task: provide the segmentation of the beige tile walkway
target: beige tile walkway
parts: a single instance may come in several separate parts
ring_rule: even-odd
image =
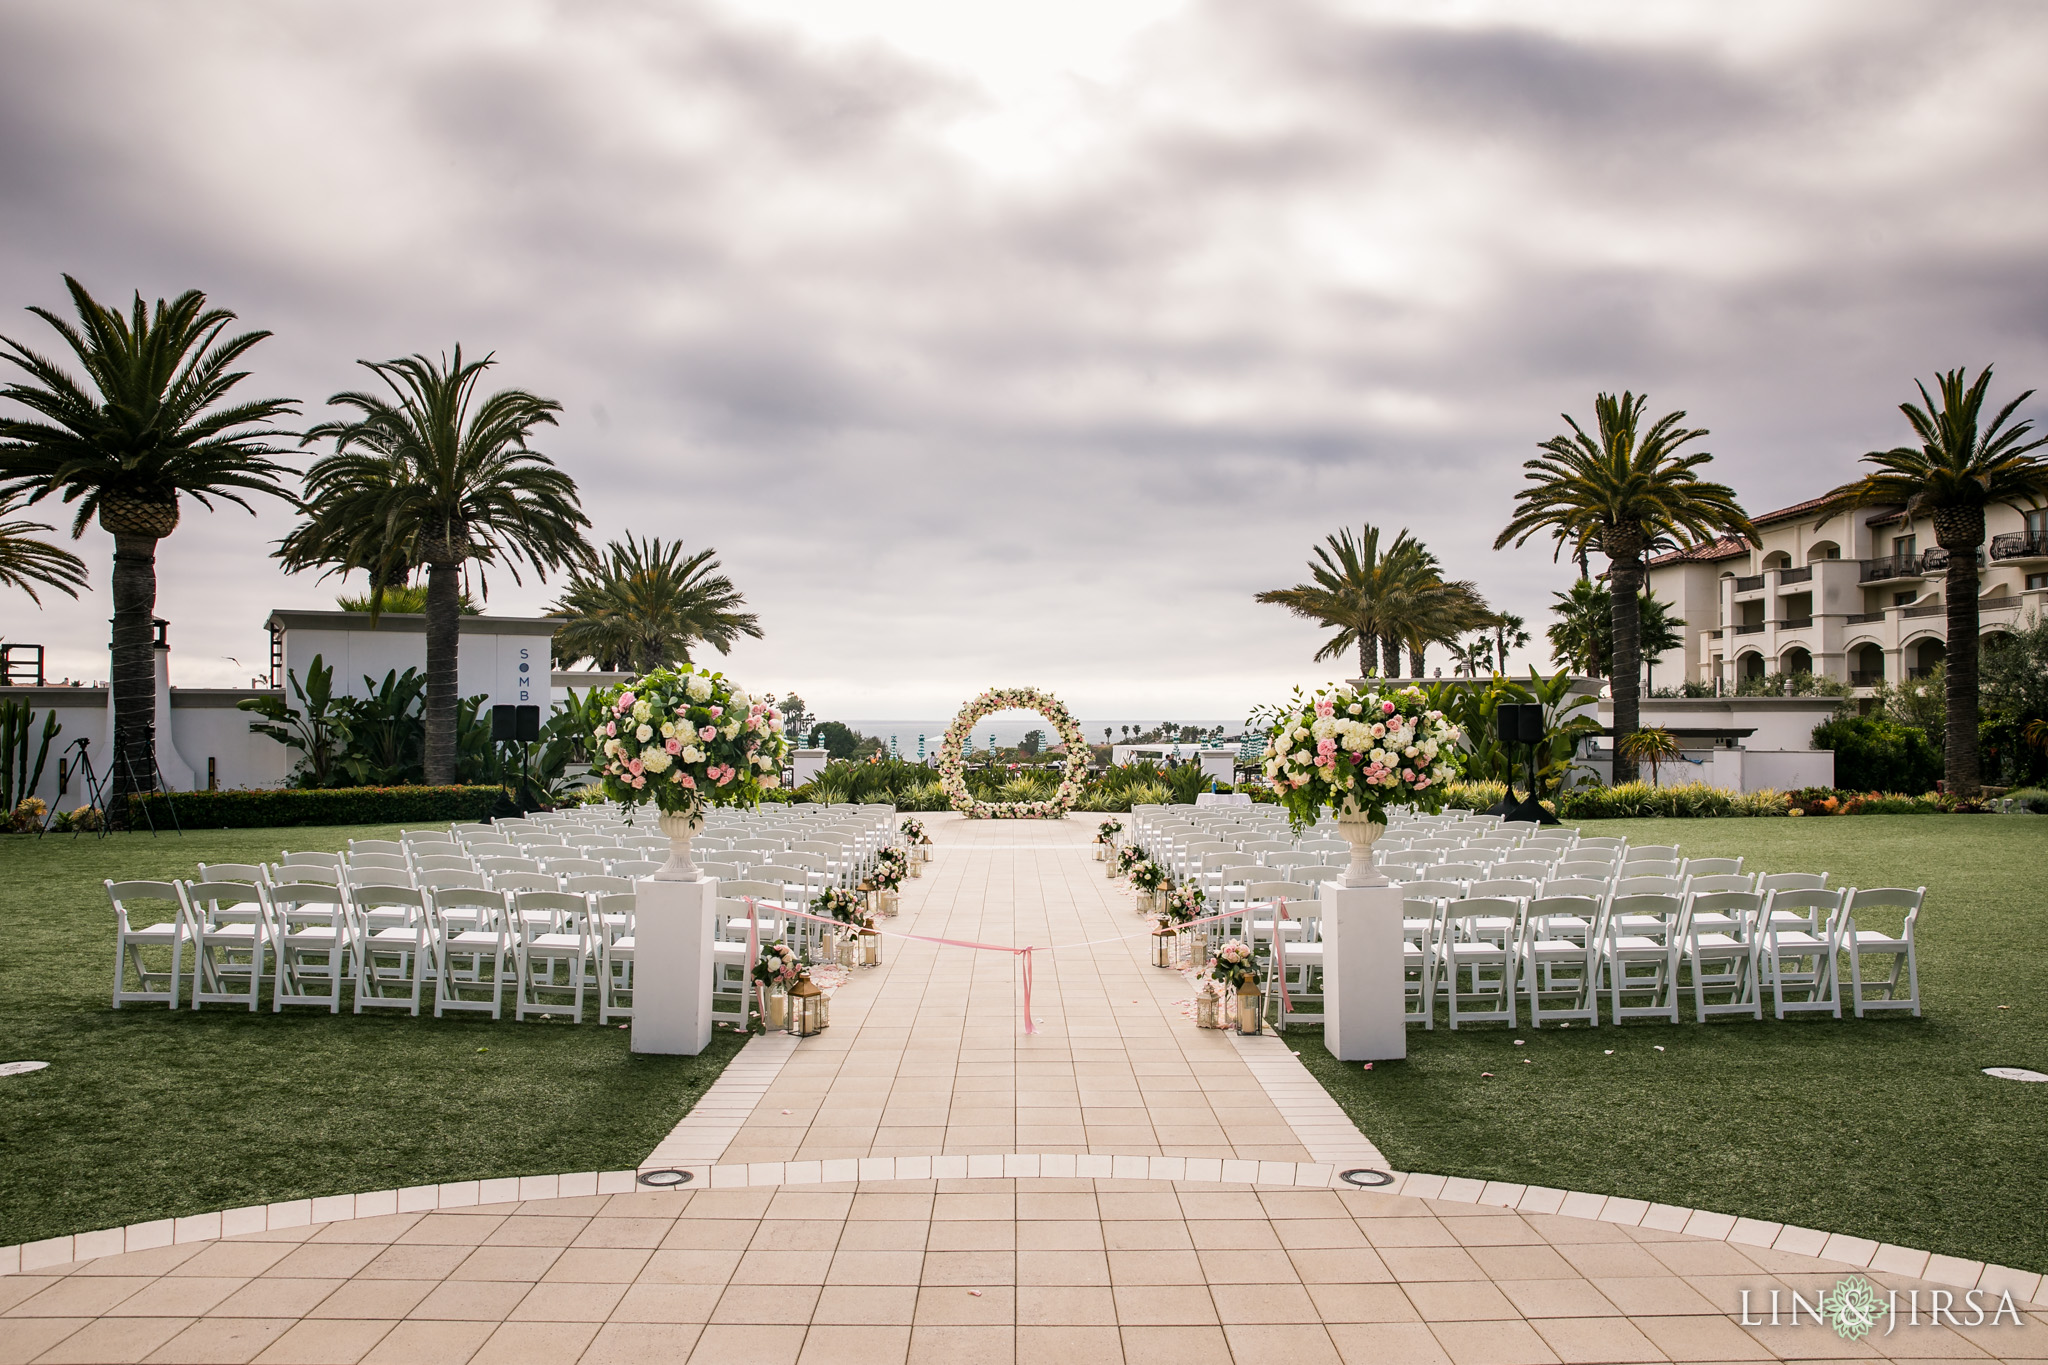
[[[0,1277],[0,1361],[669,1362],[716,1365],[965,1365],[1087,1361],[1104,1365],[1581,1365],[1805,1359],[2048,1359],[2048,1319],[1972,1325],[1959,1291],[1880,1268],[1861,1271],[1883,1292],[1917,1293],[1923,1325],[1939,1294],[1958,1318],[1847,1343],[1813,1322],[1771,1327],[1771,1302],[1812,1301],[1854,1267],[1746,1243],[1742,1224],[1716,1239],[1627,1224],[1662,1220],[1597,1198],[1585,1218],[1491,1206],[1476,1183],[1409,1178],[1457,1199],[1171,1180],[984,1178],[718,1188],[542,1199],[366,1217],[160,1247]],[[860,973],[835,1001],[833,1030],[797,1046],[752,1044],[715,1103],[663,1145],[679,1159],[732,1163],[1025,1152],[1322,1161],[1371,1147],[1328,1114],[1285,1048],[1196,1031],[1176,1008],[1186,983],[1144,963],[1143,944],[1108,942],[1040,967],[1036,1036],[1021,1036],[1014,966],[1006,957],[900,945],[886,968]],[[895,928],[996,942],[1064,943],[1131,932],[1140,923],[1086,852],[1087,825],[969,825],[932,821],[943,853],[910,890]],[[1934,1275],[1922,1256],[1899,1267]]]
[[[1191,991],[1180,974],[1154,969],[1130,893],[1091,858],[1092,822],[972,822],[943,815],[926,820],[938,850],[922,876],[905,883],[901,916],[882,924],[886,930],[1007,946],[1095,944],[1036,958],[1033,1010],[1039,1032],[1023,1034],[1020,971],[1014,956],[890,939],[880,968],[861,971],[833,1000],[831,1029],[799,1046],[720,1160],[732,1162],[961,1153],[1067,1152],[1306,1160],[1310,1155],[1224,1032],[1195,1030],[1177,1006]]]

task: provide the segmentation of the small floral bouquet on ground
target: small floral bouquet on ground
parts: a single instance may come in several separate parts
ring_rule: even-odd
[[[1234,938],[1218,949],[1208,975],[1212,979],[1240,994],[1256,991],[1261,981],[1252,946]]]
[[[1149,858],[1141,858],[1130,872],[1132,883],[1137,890],[1149,893],[1156,892],[1164,886],[1168,879],[1166,869]]]
[[[865,899],[854,891],[840,887],[829,887],[817,895],[812,902],[811,913],[826,916],[845,924],[859,924],[864,922]]]
[[[921,845],[931,843],[930,838],[926,834],[920,821],[913,818],[905,818],[900,827],[900,831],[911,845]]]
[[[1387,693],[1343,687],[1305,695],[1298,689],[1271,727],[1263,774],[1297,830],[1313,823],[1325,807],[1339,816],[1364,816],[1376,825],[1386,825],[1388,805],[1405,804],[1432,814],[1443,807],[1442,785],[1458,775],[1460,730],[1415,686]]]
[[[1123,828],[1122,822],[1114,819],[1109,819],[1104,821],[1099,825],[1098,832],[1094,842],[1101,844],[1112,844]]]
[[[786,944],[777,942],[762,945],[757,959],[751,971],[752,980],[772,990],[777,989],[785,990],[794,985],[801,975],[803,967],[795,951]]]
[[[590,737],[607,797],[628,805],[653,801],[662,812],[690,814],[705,806],[756,806],[763,791],[777,787],[788,750],[781,713],[764,698],[754,698],[720,675],[683,666],[657,669],[619,688],[605,700],[608,717]]]
[[[1187,882],[1173,888],[1166,893],[1161,906],[1164,922],[1168,926],[1179,926],[1201,917],[1205,906],[1205,894],[1199,887]]]
[[[877,854],[869,879],[879,891],[896,891],[909,873],[908,857],[903,849],[895,847],[883,847]]]
[[[1125,876],[1133,874],[1140,865],[1148,862],[1147,856],[1142,849],[1135,845],[1123,845],[1117,851],[1114,866],[1116,876]]]

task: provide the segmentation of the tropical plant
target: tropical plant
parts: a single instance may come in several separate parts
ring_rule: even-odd
[[[349,390],[327,400],[357,415],[314,425],[301,443],[333,442],[333,453],[313,463],[299,510],[308,518],[281,542],[277,555],[292,571],[319,566],[331,572],[368,569],[373,599],[380,602],[395,564],[427,565],[425,767],[430,784],[453,781],[458,763],[458,666],[461,582],[466,566],[503,564],[517,582],[522,561],[542,575],[588,556],[575,483],[527,441],[542,425],[553,425],[561,404],[514,388],[479,397],[479,383],[493,358],[465,362],[460,346],[440,363],[421,355],[385,362],[358,362],[384,382],[389,394]]]
[[[388,671],[381,685],[365,674],[363,696],[341,699],[345,753],[339,764],[355,786],[386,786],[421,782],[423,775],[424,724],[422,716],[425,680],[417,669],[408,667],[401,676],[396,669]]]
[[[116,822],[127,817],[129,792],[154,786],[156,549],[179,523],[181,495],[211,510],[214,498],[249,507],[243,493],[290,497],[279,478],[291,471],[269,458],[285,452],[267,443],[287,434],[268,425],[298,411],[290,400],[266,399],[229,404],[225,399],[247,374],[232,367],[269,332],[224,335],[235,314],[209,307],[196,289],[150,307],[136,293],[130,318],[96,301],[75,278],[63,277],[79,319],[76,326],[43,307],[29,309],[59,333],[86,375],[83,384],[52,360],[7,337],[4,357],[27,377],[0,390],[0,395],[35,414],[30,419],[0,419],[0,498],[25,497],[30,505],[54,494],[79,506],[70,531],[76,540],[94,517],[114,537],[110,679],[113,709],[112,810]]]
[[[1587,434],[1569,414],[1563,416],[1571,431],[1540,443],[1545,456],[1525,462],[1527,486],[1517,494],[1515,515],[1496,539],[1495,548],[1524,543],[1539,531],[1550,531],[1560,553],[1595,547],[1608,557],[1612,595],[1613,729],[1619,735],[1639,729],[1642,659],[1639,603],[1647,553],[1731,534],[1754,540],[1756,531],[1727,486],[1700,480],[1693,470],[1712,459],[1704,452],[1680,454],[1681,447],[1708,433],[1681,427],[1683,411],[1666,414],[1644,431],[1640,429],[1647,398],[1626,392],[1618,397],[1603,392],[1596,398],[1596,436]],[[1633,779],[1634,767],[1616,756],[1616,781]]]
[[[32,769],[29,756],[34,727],[34,712],[28,699],[0,699],[0,810],[15,811],[20,803],[33,798],[42,777],[51,745],[62,728],[54,708],[46,712]]]
[[[591,565],[573,567],[562,597],[549,611],[568,618],[552,642],[556,660],[566,665],[588,658],[600,669],[646,672],[670,663],[689,663],[691,646],[701,642],[726,655],[740,636],[763,637],[756,615],[741,610],[745,599],[722,572],[711,548],[686,556],[681,541],[639,540],[629,534],[624,542],[612,541]]]
[[[1917,794],[1932,790],[1941,771],[1941,755],[1922,730],[1879,715],[1835,717],[1816,727],[1811,736],[1814,748],[1834,751],[1835,786],[1851,790],[1899,792]]]
[[[426,610],[427,590],[424,584],[397,583],[385,586],[381,592],[373,590],[357,594],[337,595],[336,604],[342,611],[380,615],[384,613],[405,614],[422,614]],[[469,593],[465,591],[459,597],[461,615],[468,616],[480,614],[480,610]]]
[[[279,693],[240,700],[238,708],[263,718],[250,723],[250,732],[268,736],[300,754],[292,780],[294,786],[318,788],[332,786],[345,743],[347,720],[345,699],[333,693],[333,668],[317,653],[309,663],[306,679],[302,682],[295,671],[287,671],[287,687],[300,703],[295,708]]]
[[[36,591],[37,585],[52,587],[76,599],[79,589],[89,587],[83,561],[69,552],[36,538],[34,533],[51,531],[45,522],[23,521],[0,521],[0,585],[19,588],[40,606],[42,601]],[[12,491],[0,492],[0,518],[20,509],[19,493]]]
[[[1606,585],[1596,580],[1576,579],[1567,592],[1553,593],[1552,612],[1559,618],[1546,629],[1554,661],[1584,676],[1605,677],[1612,665],[1613,619],[1612,595]],[[1639,601],[1639,651],[1646,661],[1684,647],[1683,620],[1674,614],[1674,608],[1645,591]]]
[[[1651,769],[1651,786],[1657,785],[1661,762],[1679,760],[1682,752],[1677,739],[1664,727],[1645,727],[1620,737],[1615,744],[1616,754],[1632,765],[1649,764]]]
[[[1970,383],[1962,367],[1937,375],[1938,402],[1923,382],[1917,385],[1922,402],[1899,405],[1920,444],[1870,452],[1861,458],[1874,472],[1828,492],[1821,515],[1873,506],[1900,506],[1907,517],[1930,516],[1938,545],[1947,554],[1944,588],[1946,612],[1944,761],[1947,793],[1969,799],[1980,792],[1979,560],[1985,539],[1986,510],[1991,506],[2037,507],[2048,498],[2048,459],[2033,453],[2048,443],[2048,434],[2029,440],[2031,421],[2007,424],[2013,412],[2034,393],[2027,389],[2000,409],[1987,425],[1981,420],[1992,369],[1988,366]]]

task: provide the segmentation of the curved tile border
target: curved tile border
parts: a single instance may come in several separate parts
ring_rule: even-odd
[[[1912,1277],[1959,1288],[2011,1293],[2016,1301],[2038,1302],[2044,1289],[2041,1274],[1811,1229],[1634,1199],[1425,1173],[1396,1173],[1393,1185],[1356,1193],[1397,1195],[1609,1222],[1719,1240]],[[637,1170],[489,1179],[278,1202],[59,1237],[0,1249],[0,1274],[20,1273],[110,1255],[270,1230],[449,1208],[638,1191]],[[1016,1153],[687,1165],[694,1189],[908,1180],[1050,1178],[1157,1180],[1353,1190],[1330,1163],[1062,1153]]]

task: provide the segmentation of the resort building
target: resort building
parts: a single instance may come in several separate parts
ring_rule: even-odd
[[[1669,553],[1649,561],[1646,587],[1684,620],[1683,658],[1656,661],[1660,672],[1682,663],[1682,676],[1732,693],[1744,678],[1803,673],[1839,679],[1858,689],[1923,676],[1945,657],[1947,628],[1944,592],[1948,553],[1937,546],[1931,517],[1908,517],[1896,506],[1819,516],[1817,499],[1756,516],[1757,544],[1726,538],[1692,550]],[[1984,639],[2004,634],[2048,605],[2048,508],[2023,512],[1995,506],[1987,510],[1987,542],[1980,554],[1980,629]]]

